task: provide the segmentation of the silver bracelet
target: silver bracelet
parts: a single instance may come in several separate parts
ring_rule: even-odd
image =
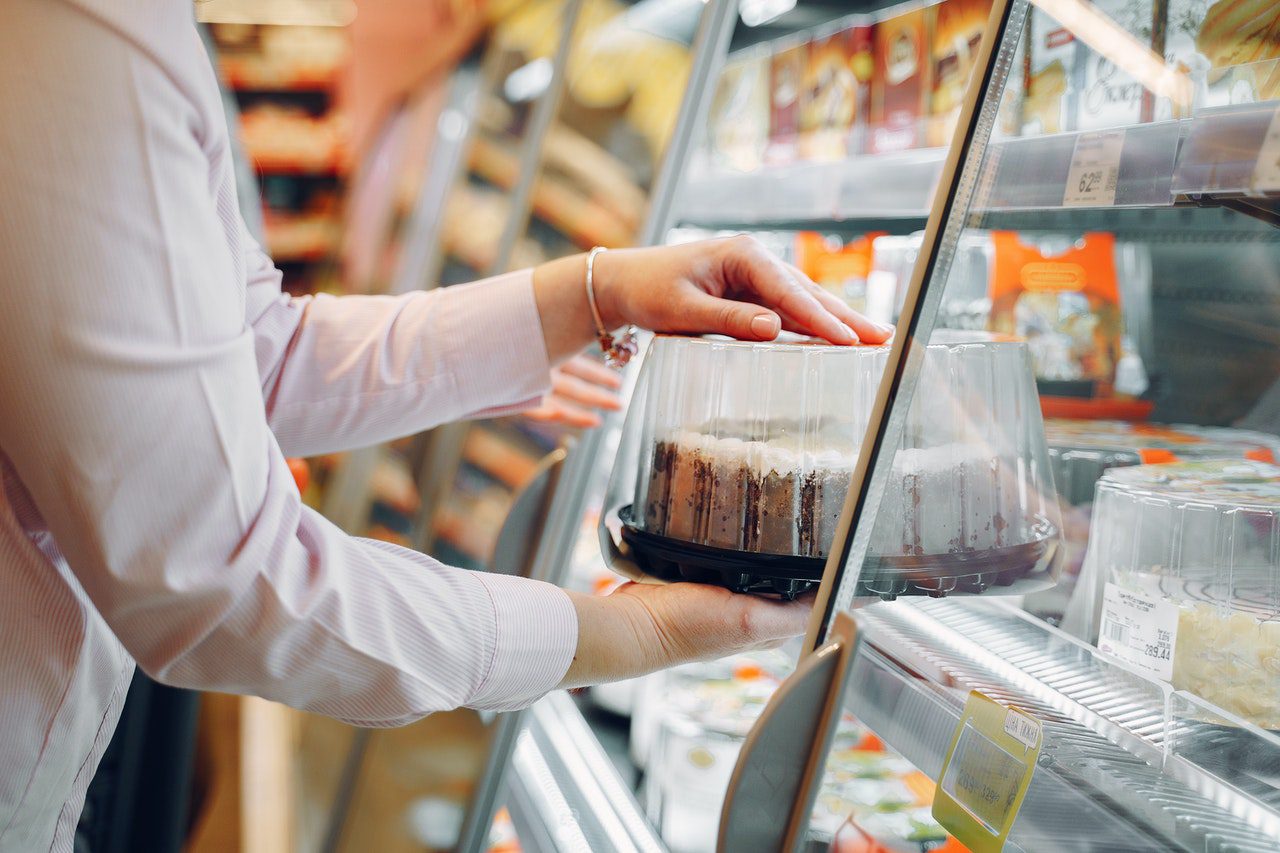
[[[594,267],[596,256],[608,250],[604,247],[596,246],[587,254],[585,280],[587,297],[597,331],[599,343],[607,365],[615,369],[620,369],[628,363],[638,350],[636,330],[633,325],[626,326],[617,338],[606,329],[596,301],[594,286]]]

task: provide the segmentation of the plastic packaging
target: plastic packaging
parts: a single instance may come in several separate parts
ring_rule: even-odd
[[[1167,632],[1172,655],[1170,680],[1175,688],[1186,690],[1265,728],[1280,729],[1280,466],[1249,460],[1209,460],[1110,469],[1098,483],[1094,508],[1094,526],[1084,573],[1098,585],[1136,594],[1140,603],[1152,600],[1176,605],[1176,612],[1161,618],[1158,606],[1142,604],[1153,624],[1145,627],[1148,633]],[[1127,642],[1131,631],[1145,630],[1141,620],[1107,619],[1107,641]],[[1102,622],[1103,601],[1116,592],[1096,596],[1095,623]]]
[[[764,344],[659,336],[653,343],[627,423],[606,506],[606,516],[616,512],[623,538],[651,574],[721,583],[735,589],[795,594],[801,585],[818,581],[835,535],[887,355],[885,347],[839,347],[811,344]],[[863,581],[867,593],[885,596],[977,592],[1033,575],[1050,583],[1057,573],[1057,506],[1026,347],[971,333],[945,333],[926,349],[925,364],[881,508]]]

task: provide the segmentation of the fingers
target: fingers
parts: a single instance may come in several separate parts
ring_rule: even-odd
[[[790,264],[785,264],[795,279],[814,294],[823,307],[852,329],[862,342],[870,344],[885,343],[892,335],[894,330],[892,326],[875,322],[849,307],[846,303],[834,294],[809,279],[802,270]]]
[[[697,334],[721,334],[748,341],[773,341],[782,329],[782,321],[778,314],[761,306],[710,295],[700,290],[690,291],[687,300],[673,316],[669,331]]]
[[[552,395],[567,403],[593,408],[615,411],[621,409],[622,403],[618,396],[606,387],[570,374],[562,368],[552,371]],[[613,373],[604,367],[605,372]]]
[[[600,426],[602,422],[600,416],[594,412],[563,400],[553,395],[548,395],[539,406],[521,413],[526,417],[539,422],[554,423],[577,428],[588,429]]]
[[[736,237],[724,242],[724,257],[725,273],[732,291],[776,310],[803,332],[821,337],[835,344],[852,344],[860,342],[856,333],[820,301],[815,293],[801,282],[783,262],[750,237]]]
[[[813,603],[812,599],[803,599],[787,602],[753,596],[741,596],[747,611],[744,624],[747,641],[754,644],[766,643],[773,644],[805,633]]]
[[[559,366],[559,370],[563,373],[609,389],[620,389],[622,384],[621,374],[595,359],[580,353]]]

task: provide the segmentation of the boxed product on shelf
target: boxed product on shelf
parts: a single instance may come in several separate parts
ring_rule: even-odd
[[[1099,648],[1263,728],[1280,730],[1280,466],[1249,460],[1210,460],[1114,468],[1098,482],[1094,506],[1094,523],[1084,572],[1092,581]]]
[[[991,0],[945,0],[936,7],[930,54],[932,66],[927,145],[939,147],[949,145],[970,76],[973,69],[991,8]]]
[[[874,26],[874,72],[871,83],[867,153],[885,153],[918,147],[924,143],[922,124],[926,116],[930,90],[930,32],[934,7],[916,7],[903,10],[894,10]]]
[[[809,45],[807,39],[795,43],[779,45],[770,60],[769,95],[769,135],[765,156],[766,162],[772,165],[782,165],[794,161],[798,155],[802,92]]]
[[[1032,136],[1057,133],[1073,129],[1075,106],[1078,99],[1077,66],[1078,45],[1073,34],[1056,20],[1034,5],[1030,10],[1030,38],[1027,53],[1028,72],[1024,83],[1026,94],[1022,107],[1022,121],[1021,134]]]
[[[1159,118],[1181,118],[1199,109],[1280,98],[1280,47],[1274,3],[1260,0],[1168,0],[1165,55],[1169,65],[1188,76],[1191,82],[1192,100],[1189,111],[1167,101],[1160,104]]]
[[[799,152],[802,158],[811,161],[836,161],[858,152],[854,142],[855,127],[860,114],[865,110],[864,82],[870,79],[872,27],[867,22],[841,22],[834,31],[816,35],[810,44],[802,94]]]
[[[1128,126],[1142,122],[1145,87],[1115,62],[1113,57],[1091,48],[1080,51],[1081,84],[1075,130],[1092,130]],[[1134,49],[1151,47],[1152,19],[1153,11],[1152,0],[1093,0],[1093,6],[1140,42]]]
[[[714,167],[751,172],[761,165],[769,138],[771,61],[769,51],[760,49],[734,55],[727,61],[712,102],[708,123],[708,135]]]

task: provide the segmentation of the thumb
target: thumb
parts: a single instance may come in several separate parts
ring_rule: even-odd
[[[781,320],[778,314],[761,306],[713,296],[703,293],[697,293],[691,297],[682,310],[675,312],[675,319],[681,328],[671,330],[701,334],[719,334],[750,341],[762,341],[775,340],[781,329]]]

